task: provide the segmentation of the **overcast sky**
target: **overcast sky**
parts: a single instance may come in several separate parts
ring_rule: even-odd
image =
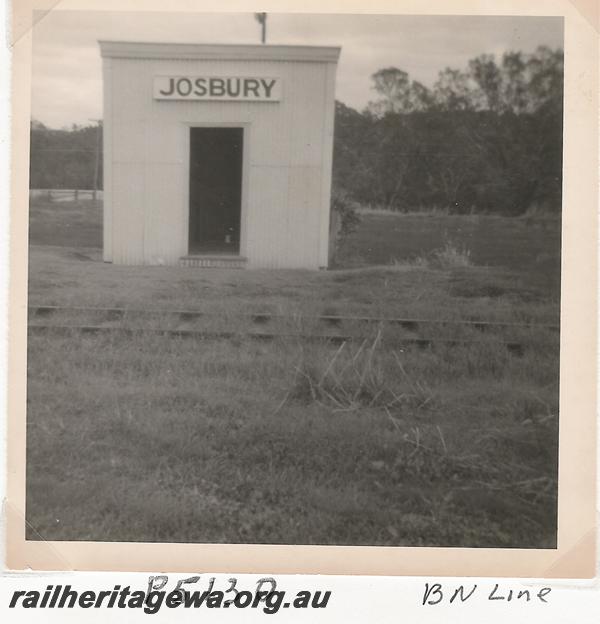
[[[408,72],[412,78],[432,87],[439,71],[447,67],[464,68],[470,59],[484,52],[499,55],[508,50],[534,51],[539,45],[562,47],[562,19],[549,17],[499,17],[277,14],[269,14],[267,37],[270,44],[324,45],[342,46],[337,76],[336,98],[360,111],[372,97],[370,75],[382,67],[395,66]],[[89,119],[102,117],[101,62],[97,39],[144,41],[216,43],[259,43],[260,29],[252,14],[86,12],[54,10],[39,20],[34,29],[32,92],[32,116],[48,126],[57,128],[76,124],[87,124]]]

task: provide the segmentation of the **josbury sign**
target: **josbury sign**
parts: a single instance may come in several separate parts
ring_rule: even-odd
[[[154,76],[154,98],[172,100],[224,100],[247,101],[279,101],[281,97],[281,80],[277,78],[214,76]]]

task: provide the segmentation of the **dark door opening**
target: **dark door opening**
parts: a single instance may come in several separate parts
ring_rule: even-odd
[[[205,127],[190,128],[190,181],[189,204],[189,253],[208,253],[239,254],[240,246],[241,202],[243,149],[243,128]]]

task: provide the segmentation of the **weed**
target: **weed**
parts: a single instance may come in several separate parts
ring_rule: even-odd
[[[295,375],[287,398],[305,403],[314,402],[337,411],[354,411],[366,408],[383,409],[392,419],[390,411],[401,406],[410,406],[420,409],[429,403],[434,396],[425,383],[412,380],[407,373],[399,356],[394,351],[392,360],[382,347],[381,332],[378,332],[374,340],[370,343],[365,339],[353,352],[345,341],[329,360],[325,360],[323,366],[319,366],[319,360],[308,358],[305,353],[301,362],[295,369]]]
[[[444,247],[433,250],[425,254],[421,254],[402,260],[395,258],[391,260],[389,266],[396,270],[405,270],[409,268],[415,268],[445,270],[461,268],[467,268],[472,266],[471,253],[464,245],[460,245],[446,240]]]
[[[432,252],[431,257],[431,265],[443,269],[450,269],[470,267],[472,265],[471,252],[463,245],[459,245],[447,240],[443,248]]]

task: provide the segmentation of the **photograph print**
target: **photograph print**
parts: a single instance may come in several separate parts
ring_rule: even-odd
[[[55,10],[36,23],[33,30],[30,149],[26,481],[26,539],[33,541],[141,542],[554,549],[557,543],[563,113],[563,19],[559,17],[232,13],[125,13]]]

